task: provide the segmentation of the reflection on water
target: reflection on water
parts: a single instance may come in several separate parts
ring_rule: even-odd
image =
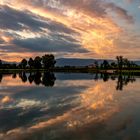
[[[20,74],[19,72],[19,77],[21,78],[22,82],[26,83],[25,82],[29,81],[30,84],[32,84],[33,81],[36,85],[40,85],[41,84],[45,86],[53,86],[56,79],[53,73],[48,72],[44,72],[43,74],[40,72],[38,72],[30,73],[28,77],[27,76],[25,72],[21,72]]]
[[[39,85],[50,86],[50,87],[54,86],[56,78],[54,73],[46,72],[42,73],[38,71],[37,72],[33,72],[29,73],[21,72],[18,74],[20,79],[21,79],[23,83],[29,82],[31,85],[34,81],[34,84]],[[133,83],[136,80],[134,76],[132,75],[121,75],[123,74],[117,75],[110,75],[106,73],[104,74],[99,74],[97,73],[93,75],[92,79],[94,79],[96,81],[100,79],[101,81],[101,79],[105,82],[107,82],[110,78],[111,80],[115,80],[117,79],[116,91],[117,90],[123,90],[123,87],[128,85],[129,82]],[[13,73],[15,74],[11,74],[11,75],[13,79],[17,78],[17,73]],[[0,82],[2,82],[3,75],[7,75],[1,73],[0,76]]]
[[[56,140],[67,140],[65,139],[74,140],[94,140],[92,139],[101,140],[136,140],[140,138],[140,130],[139,121],[140,114],[139,110],[140,106],[140,91],[139,86],[140,82],[139,78],[131,75],[125,76],[120,74],[120,76],[104,74],[76,74],[50,73],[46,72],[44,73],[36,72],[28,73],[22,72],[17,74],[0,74],[0,136],[0,140],[49,140],[47,139]]]

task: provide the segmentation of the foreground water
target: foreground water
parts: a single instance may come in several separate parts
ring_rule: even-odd
[[[29,74],[22,73],[18,74],[0,74],[0,140],[94,140],[140,140],[140,81],[139,77],[127,76],[115,76],[91,74],[73,74],[55,73],[57,74],[49,73],[31,73]]]

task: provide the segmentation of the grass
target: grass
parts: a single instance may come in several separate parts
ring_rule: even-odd
[[[135,74],[140,75],[140,70],[120,70],[122,71],[118,70],[114,70],[110,69],[106,70],[101,69],[89,68],[84,68],[86,67],[80,68],[68,68],[58,67],[60,68],[48,69],[50,70],[44,69],[0,69],[0,72],[3,73],[13,73],[17,72],[17,73],[22,71],[27,72],[35,72],[37,71],[44,72],[48,71],[46,72],[60,72],[75,73],[106,73],[110,74],[114,73],[117,74],[121,73],[123,74],[127,74],[131,73],[135,75]]]

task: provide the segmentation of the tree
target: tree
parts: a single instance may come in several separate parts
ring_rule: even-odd
[[[28,62],[28,64],[30,68],[30,69],[34,67],[34,61],[31,57]]]
[[[98,61],[95,61],[94,64],[97,69],[99,68],[99,66]]]
[[[123,56],[118,56],[116,57],[119,70],[122,70],[124,62]]]
[[[117,66],[115,62],[113,62],[110,64],[111,68],[116,68]]]
[[[129,62],[127,58],[124,58],[123,61],[123,66],[124,68],[128,68],[129,64]]]
[[[25,59],[23,59],[20,64],[22,69],[23,67],[25,69],[27,65],[27,60]]]
[[[117,59],[117,63],[119,70],[122,70],[122,68],[126,68],[130,69],[136,67],[137,65],[133,62],[129,61],[127,58],[123,58],[123,56],[117,56],[116,59]]]
[[[0,69],[2,66],[2,60],[0,60]]]
[[[42,62],[42,58],[38,56],[36,56],[34,60],[34,66],[36,69],[40,69],[42,67],[41,60]]]
[[[54,55],[50,54],[51,55],[45,55],[42,57],[42,61],[44,68],[50,69],[48,68],[53,68],[56,62],[55,59]]]
[[[102,66],[104,69],[108,69],[109,67],[109,62],[106,60],[104,60],[102,64]]]

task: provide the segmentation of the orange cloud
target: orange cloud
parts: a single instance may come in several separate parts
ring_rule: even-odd
[[[39,20],[43,20],[45,23],[48,19],[50,20],[61,24],[77,33],[78,34],[71,34],[71,35],[81,46],[83,48],[89,51],[88,56],[103,57],[110,57],[115,56],[118,49],[117,43],[115,42],[120,36],[124,30],[124,29],[117,24],[117,20],[111,17],[112,15],[108,14],[109,11],[113,11],[117,17],[126,21],[131,22],[133,21],[133,17],[129,15],[127,11],[124,9],[110,2],[106,3],[95,0],[83,1],[78,0],[74,1],[70,0],[71,1],[58,0],[60,1],[35,1],[25,0],[23,4],[23,0],[11,0],[9,1],[5,0],[1,0],[1,8],[3,5],[7,5],[19,11],[25,11],[34,15],[40,18],[39,19]],[[29,38],[42,37],[49,32],[48,30],[44,28],[44,34],[40,33],[36,34],[32,31],[22,30],[18,32],[14,32],[22,37],[22,39]],[[70,53],[69,52],[67,56],[69,56],[86,57],[77,52],[75,52],[75,54]],[[4,38],[6,42],[7,41],[13,41],[8,38]],[[93,1],[95,5],[90,6]]]
[[[75,38],[81,43],[82,47],[92,52],[94,52],[99,55],[102,55],[107,52],[113,47],[115,50],[114,42],[114,38],[116,38],[119,34],[121,32],[121,28],[110,18],[106,16],[107,17],[100,17],[96,16],[96,13],[93,17],[94,12],[91,16],[90,13],[88,16],[88,12],[80,11],[79,9],[75,9],[72,7],[68,7],[68,11],[67,9],[66,12],[57,13],[57,12],[50,10],[50,12],[47,8],[41,7],[36,6],[38,5],[33,5],[33,2],[26,0],[24,3],[19,0],[15,0],[10,3],[6,3],[13,8],[17,9],[18,10],[27,10],[34,14],[60,23],[73,30],[79,34],[81,35],[76,36],[75,34],[74,38]],[[65,10],[67,7],[62,5],[62,6]]]
[[[3,103],[8,103],[12,101],[12,100],[9,96],[5,96],[1,101]]]

